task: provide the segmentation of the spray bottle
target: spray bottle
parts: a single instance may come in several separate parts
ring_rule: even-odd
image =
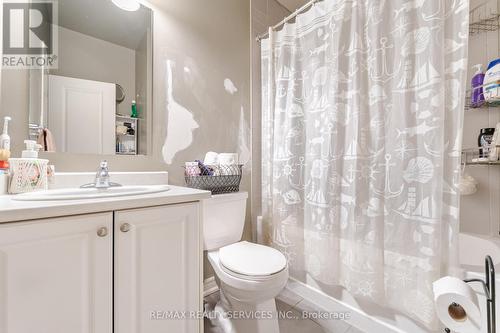
[[[8,128],[9,122],[11,118],[7,116],[4,119],[3,132],[0,136],[0,170],[7,170],[9,167],[8,160],[10,157],[10,137],[8,134]]]
[[[10,150],[10,137],[8,134],[8,128],[9,122],[11,119],[11,117],[6,116],[5,118],[4,116],[3,132],[0,136],[0,149]]]

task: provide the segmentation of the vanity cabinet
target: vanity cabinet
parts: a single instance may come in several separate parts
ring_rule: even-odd
[[[200,204],[188,203],[31,221],[0,224],[0,332],[4,333],[156,333],[177,332],[193,333],[202,331],[202,320],[190,319],[191,314],[197,314],[202,308],[202,285]]]
[[[156,207],[115,212],[115,318],[115,333],[164,333],[168,332],[185,333],[198,332],[201,320],[189,319],[190,314],[196,314],[202,305],[200,276],[201,270],[201,250],[198,204],[191,203],[177,205]],[[184,321],[183,316],[187,317]]]
[[[39,220],[27,222],[0,224],[0,332],[10,333],[103,332],[112,332],[112,271],[113,257],[112,238],[113,218],[112,213],[105,213]]]

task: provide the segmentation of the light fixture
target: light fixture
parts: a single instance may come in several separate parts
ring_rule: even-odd
[[[121,9],[128,11],[137,11],[140,7],[141,6],[140,3],[136,0],[112,0],[112,1],[115,5]]]

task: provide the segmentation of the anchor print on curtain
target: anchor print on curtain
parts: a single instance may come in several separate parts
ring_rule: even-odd
[[[460,153],[466,69],[466,56],[468,32],[468,1],[402,0],[326,0],[316,4],[308,11],[261,43],[262,66],[263,172],[263,209],[266,242],[280,250],[287,256],[292,276],[314,286],[343,286],[352,294],[401,311],[428,327],[437,327],[433,303],[432,282],[457,268],[457,253]]]

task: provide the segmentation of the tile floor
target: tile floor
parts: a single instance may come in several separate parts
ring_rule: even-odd
[[[290,293],[284,292],[278,296],[277,303],[277,310],[287,314],[287,318],[279,318],[279,325],[281,333],[364,333],[352,326],[341,320],[313,320],[305,318],[302,318],[302,311],[307,311],[310,309],[310,305],[302,299],[292,295]],[[205,318],[204,325],[205,333],[223,333],[220,328],[214,326],[213,327],[209,319]],[[205,297],[205,301],[212,307],[218,301],[219,297],[218,291]]]

